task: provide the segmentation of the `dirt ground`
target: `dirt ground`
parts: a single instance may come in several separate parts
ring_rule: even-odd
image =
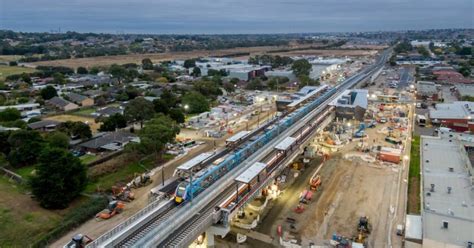
[[[88,58],[82,58],[46,61],[35,62],[30,64],[35,66],[40,65],[63,66],[74,68],[81,66],[89,67],[96,66],[107,66],[112,64],[141,63],[141,60],[145,58],[150,58],[153,62],[157,62],[169,60],[185,59],[198,57],[217,56],[224,56],[237,53],[250,53],[251,55],[260,54],[272,51],[284,49],[292,49],[314,47],[318,45],[316,44],[308,45],[289,46],[265,46],[259,47],[239,48],[216,50],[212,51],[204,50],[185,52],[172,52],[152,54],[136,54],[112,56],[104,56]],[[376,53],[377,51],[373,50],[351,49],[346,49],[342,50],[306,50],[277,53],[271,53],[277,55],[295,56],[304,54],[307,55],[333,56],[364,56]],[[238,59],[247,59],[249,56],[242,56]]]
[[[89,125],[93,133],[96,133],[97,131],[100,127],[100,123],[96,123],[94,119],[94,118],[85,117],[81,116],[64,114],[65,115],[61,115],[51,116],[44,119],[53,120],[54,120],[62,122],[71,121],[80,121],[85,123]]]

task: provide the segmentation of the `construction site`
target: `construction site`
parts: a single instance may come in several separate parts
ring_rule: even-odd
[[[407,184],[402,178],[406,171],[413,118],[413,104],[402,104],[373,100],[369,94],[367,108],[361,120],[336,117],[336,121],[327,126],[324,131],[317,133],[307,145],[301,150],[301,154],[277,177],[273,186],[276,190],[269,190],[267,194],[259,197],[245,207],[232,221],[232,233],[216,241],[218,247],[237,247],[235,241],[242,247],[310,247],[314,245],[341,247],[383,247],[388,244],[401,247],[404,226],[402,214],[405,208],[403,196],[399,189],[401,184]]]

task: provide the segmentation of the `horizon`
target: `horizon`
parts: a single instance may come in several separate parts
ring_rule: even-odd
[[[209,0],[197,2],[190,0],[180,0],[172,1],[160,0],[149,3],[145,0],[138,0],[131,4],[124,0],[103,0],[99,2],[91,0],[56,2],[52,0],[22,0],[5,0],[0,3],[0,29],[21,32],[35,32],[72,31],[81,33],[126,34],[184,35],[257,34],[343,33],[354,32],[399,32],[412,30],[447,29],[473,29],[473,3],[468,0],[456,0],[452,1],[438,0],[431,1],[423,0],[414,2],[410,0],[386,0],[382,3],[376,0],[349,1],[344,3],[327,0],[303,0],[285,1],[263,0],[255,3],[250,0],[222,0],[216,3]]]

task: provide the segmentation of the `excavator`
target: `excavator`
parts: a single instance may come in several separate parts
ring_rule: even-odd
[[[124,187],[112,186],[112,189],[113,199],[116,200],[122,201],[129,202],[133,201],[135,199],[134,194],[135,193],[132,193],[129,187]]]
[[[120,201],[115,200],[110,202],[109,203],[107,207],[107,208],[98,213],[95,217],[96,221],[106,220],[111,218],[117,214],[121,213],[125,207],[125,205],[124,203]]]

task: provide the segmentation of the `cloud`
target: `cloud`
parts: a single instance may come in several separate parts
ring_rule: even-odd
[[[30,31],[46,31],[60,27],[64,30],[103,32],[113,32],[118,31],[140,33],[248,33],[354,31],[387,30],[401,30],[417,28],[426,28],[473,27],[473,4],[472,0],[354,0],[232,0],[74,0],[1,0],[0,5],[0,28]]]

